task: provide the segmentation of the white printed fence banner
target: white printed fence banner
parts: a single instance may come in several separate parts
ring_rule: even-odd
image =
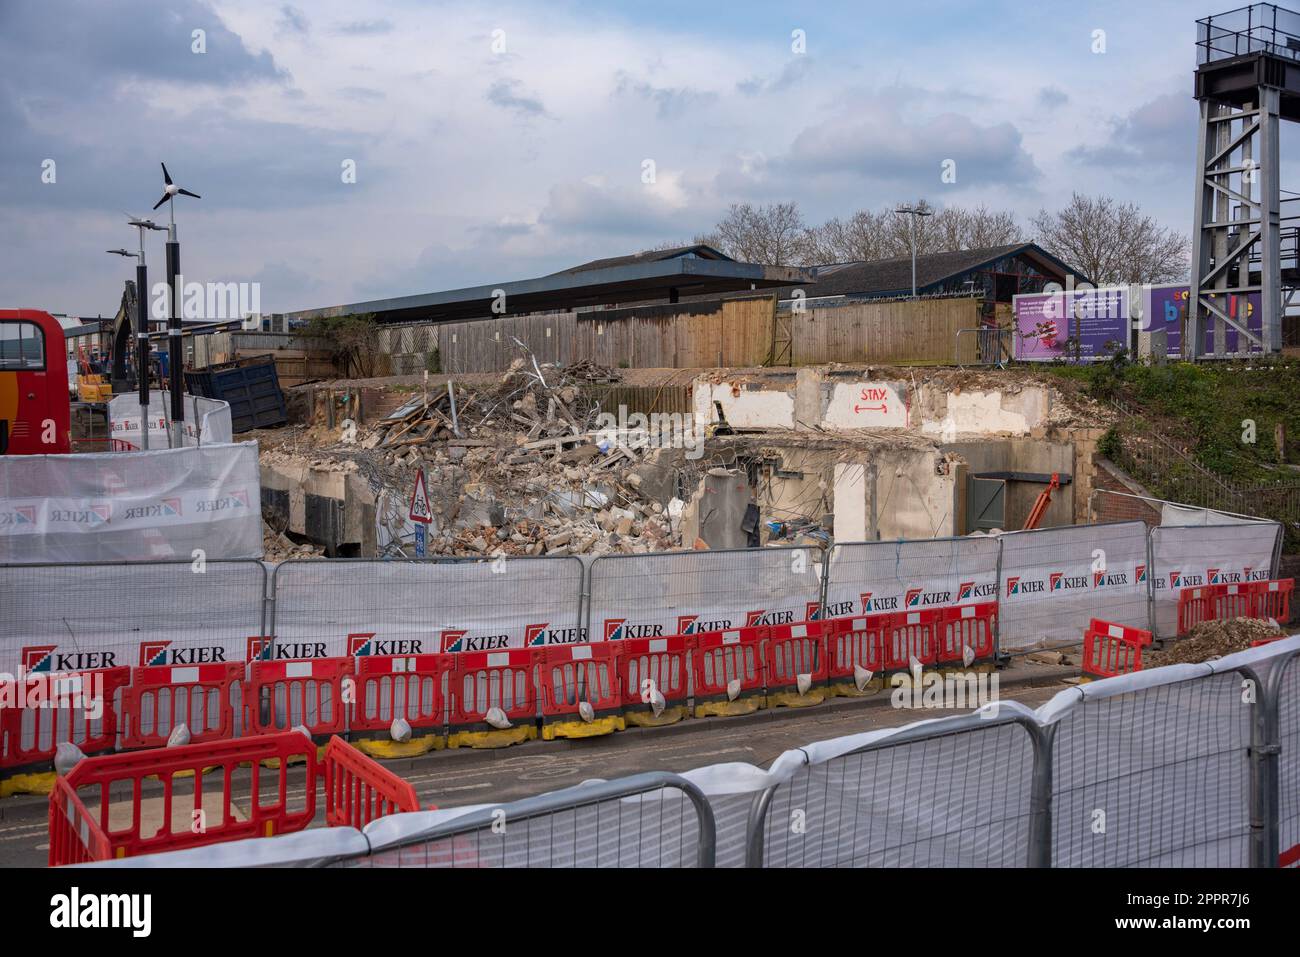
[[[822,566],[821,548],[780,548],[699,551],[597,558],[591,565],[589,630],[594,641],[685,634],[745,627],[801,622],[819,616]]]
[[[972,537],[930,540],[851,543],[836,545],[831,549],[825,611],[828,618],[862,614],[887,613],[996,600],[999,541],[994,537]]]
[[[200,553],[206,560],[259,558],[263,555],[259,472],[256,443],[234,443],[126,454],[108,453],[0,457],[0,563],[143,561],[190,560]]]
[[[1274,553],[1282,528],[1274,522],[1163,526],[1151,530],[1153,563],[1153,610],[1157,637],[1172,637],[1177,633],[1179,592],[1185,588],[1205,585],[1234,584],[1272,578]]]
[[[999,590],[999,647],[1011,651],[1081,642],[1090,619],[1095,618],[1133,627],[1148,628],[1148,587],[1147,528],[1141,521],[1100,525],[1072,526],[1000,534],[1003,549]]]

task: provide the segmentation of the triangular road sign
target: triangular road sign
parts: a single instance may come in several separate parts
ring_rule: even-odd
[[[428,524],[432,522],[432,514],[426,488],[424,472],[421,468],[417,473],[416,481],[410,505],[409,516],[412,521]]]

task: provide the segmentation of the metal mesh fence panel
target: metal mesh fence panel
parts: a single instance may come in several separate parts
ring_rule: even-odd
[[[1280,748],[1278,759],[1278,843],[1280,860],[1283,866],[1292,867],[1300,866],[1300,656],[1293,656],[1287,661],[1275,666],[1283,669],[1276,687],[1278,715],[1277,725]]]
[[[1241,674],[1229,671],[1103,697],[1083,696],[1063,714],[1054,727],[1052,820],[1053,867],[1249,867],[1250,820],[1249,807],[1252,706],[1243,702]]]
[[[479,651],[582,641],[586,638],[580,622],[583,567],[579,558],[538,558],[454,561],[368,561],[364,560],[290,561],[278,565],[274,577],[274,628],[278,643],[322,646],[317,652],[293,657],[435,653],[442,651]]]
[[[0,566],[0,673],[53,672],[105,667],[180,664],[245,660],[248,638],[262,634],[266,570],[259,561],[209,561],[200,565],[189,562],[87,565],[40,565]]]
[[[970,538],[840,544],[831,549],[826,594],[827,617],[889,612],[978,601],[994,601],[998,595],[997,574],[1000,545],[997,538]]]
[[[886,740],[863,750],[800,768],[789,782],[775,787],[764,823],[762,867],[1020,867],[1028,864],[1034,755],[1033,732],[1021,722],[973,717],[962,719],[963,728],[901,741]]]
[[[369,856],[339,862],[350,867],[496,868],[649,867],[658,868],[713,867],[714,832],[712,814],[700,791],[674,775],[654,773],[574,788],[474,812],[430,830],[428,834],[405,835],[386,846],[381,839]]]
[[[590,629],[593,640],[695,633],[737,627],[802,621],[817,617],[820,605],[822,552],[813,548],[763,548],[758,549],[699,551],[597,558],[590,566]]]
[[[1143,628],[1149,627],[1147,529],[1141,521],[1106,525],[1065,527],[1003,534],[999,602],[999,647],[1010,652],[1081,643],[1090,618],[1095,617],[1120,624]]]
[[[1187,526],[1162,526],[1151,530],[1153,603],[1155,632],[1159,637],[1170,637],[1178,632],[1178,595],[1182,588],[1219,584],[1229,584],[1271,578],[1275,550],[1280,534],[1280,525],[1270,522]]]

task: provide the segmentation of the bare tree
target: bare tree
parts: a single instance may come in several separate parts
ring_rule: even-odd
[[[803,261],[806,228],[796,203],[786,202],[757,206],[747,203],[731,205],[726,214],[717,224],[712,235],[716,240],[715,246],[728,255],[740,261],[772,265],[788,265]]]
[[[911,206],[931,212],[930,216],[916,217],[915,236],[918,254],[993,247],[1026,241],[1014,214],[1005,211],[995,212],[982,205],[974,208],[948,207],[937,211],[924,200],[895,203],[878,211],[859,210],[844,218],[834,217],[819,225],[804,227],[795,202],[756,207],[750,204],[733,204],[710,236],[697,237],[697,241],[709,243],[738,259],[775,265],[817,265],[841,262],[871,261],[911,255],[911,226],[908,216],[897,212],[901,206]]]
[[[1188,278],[1190,242],[1186,236],[1161,226],[1134,203],[1119,204],[1109,196],[1088,197],[1075,193],[1066,207],[1053,214],[1042,209],[1032,221],[1038,243],[1064,261],[1082,270],[1088,279],[1100,285],[1176,282]]]
[[[885,214],[860,209],[846,219],[832,218],[821,225],[809,228],[806,232],[804,242],[804,255],[808,264],[822,264],[876,260],[886,258],[894,253],[886,239]]]

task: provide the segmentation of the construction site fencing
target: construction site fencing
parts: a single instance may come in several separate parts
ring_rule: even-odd
[[[973,714],[918,724],[895,733],[878,733],[816,744],[798,752],[803,758],[786,780],[765,790],[753,806],[746,857],[748,867],[1023,867],[1044,856],[1047,810],[1045,803],[1034,804],[1034,783],[1046,775],[1042,736],[1030,712],[1017,706],[1001,706],[995,715]]]
[[[610,781],[590,783],[497,806],[486,805],[454,812],[432,812],[433,824],[422,815],[392,815],[365,828],[371,851],[367,856],[336,862],[345,866],[449,868],[582,867],[713,868],[715,861],[715,825],[709,801],[698,787],[682,776],[664,772],[650,772]],[[684,796],[685,800],[671,800],[670,795]]]
[[[757,549],[716,550],[598,557],[590,564],[587,631],[594,641],[664,636],[799,622],[820,617],[823,574],[823,550],[810,547],[776,547]]]
[[[999,649],[1012,652],[1079,643],[1092,616],[1135,627],[1148,627],[1148,532],[1141,521],[1090,526],[1070,526],[1007,533],[997,537],[1002,546],[998,592],[1000,626]]]
[[[836,544],[830,549],[826,575],[825,612],[826,618],[901,612],[997,599],[1001,542],[995,537],[966,537],[914,541],[891,541]]]
[[[1152,560],[1151,629],[1157,637],[1169,637],[1178,633],[1178,602],[1180,589],[1206,585],[1235,584],[1271,579],[1281,541],[1282,527],[1276,522],[1237,522],[1230,524],[1161,525],[1151,530],[1150,545]]]
[[[1300,635],[1205,663],[1176,665],[1068,688],[1034,711],[1016,702],[991,702],[971,713],[817,742],[780,754],[767,769],[739,763],[718,764],[677,774],[653,773],[583,785],[507,804],[389,815],[354,833],[366,846],[337,834],[297,835],[213,850],[220,859],[165,855],[168,864],[255,866],[267,863],[429,867],[709,866],[1250,867],[1294,866],[1300,858]],[[120,862],[125,866],[161,866],[162,858]]]
[[[129,454],[110,452],[69,455],[0,455],[0,562],[15,564],[58,562],[128,562],[146,560],[221,560],[259,558],[263,553],[259,471],[256,442],[206,444],[196,448],[159,449]]]
[[[14,675],[76,671],[114,667],[245,661],[249,637],[264,634],[263,598],[268,582],[264,565],[257,560],[213,561],[195,559],[182,562],[0,565],[0,620],[3,624],[3,639],[0,643],[0,673]]]
[[[1253,732],[1258,713],[1242,691],[1247,680],[1260,687],[1251,669],[1218,672],[1214,664],[1170,667],[1120,676],[1057,698],[1044,714],[1052,740],[1053,865],[1079,867],[1247,867],[1252,856],[1251,797]]]
[[[371,560],[293,560],[280,563],[273,576],[274,611],[271,635],[288,651],[307,649],[305,654],[276,654],[272,657],[314,657],[485,651],[582,641],[581,611],[584,567],[577,557],[520,557],[492,559],[375,561]]]

